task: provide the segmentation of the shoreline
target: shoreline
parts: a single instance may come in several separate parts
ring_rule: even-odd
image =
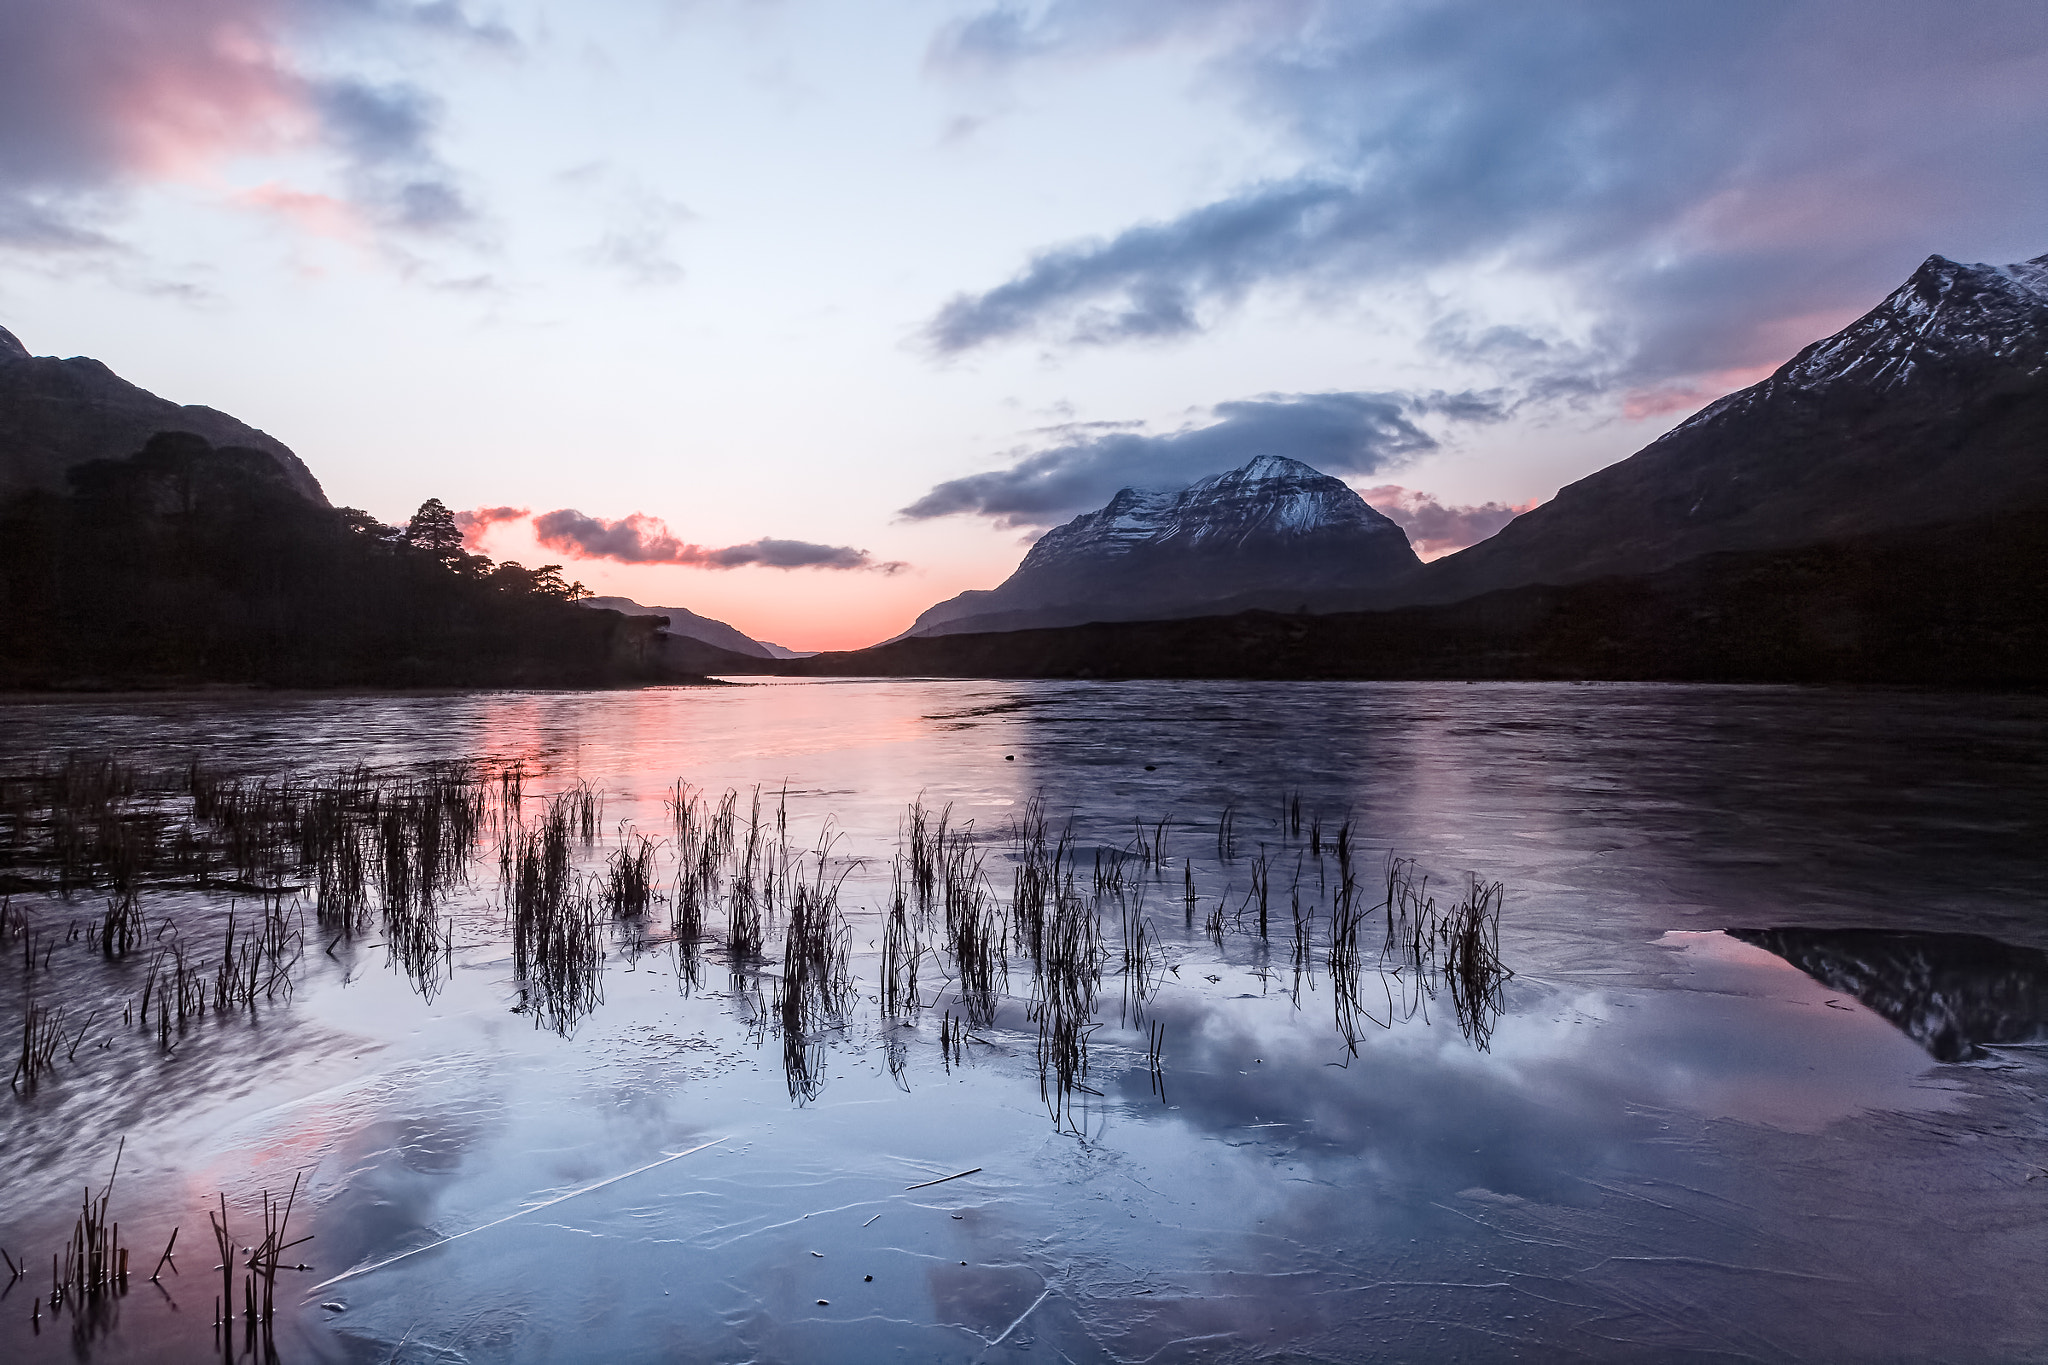
[[[744,685],[709,676],[684,680],[619,684],[424,686],[267,687],[259,684],[201,684],[166,688],[112,687],[104,689],[0,689],[0,706],[117,701],[179,701],[265,698],[288,699],[363,697],[438,697],[493,693],[580,692],[598,693]]]

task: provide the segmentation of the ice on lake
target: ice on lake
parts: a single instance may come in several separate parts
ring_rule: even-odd
[[[575,875],[595,876],[638,835],[656,841],[656,902],[641,920],[604,922],[597,1000],[550,1017],[516,978],[495,834],[433,909],[434,952],[410,954],[374,915],[356,937],[323,932],[314,886],[285,899],[304,935],[289,994],[197,1017],[171,1042],[131,1015],[167,932],[209,964],[232,906],[245,933],[262,898],[162,877],[138,890],[148,943],[114,961],[93,940],[111,892],[48,893],[14,847],[1,1023],[61,1005],[68,1023],[50,1071],[0,1112],[9,1171],[0,1246],[28,1271],[0,1299],[0,1347],[9,1359],[176,1360],[274,1350],[283,1360],[1150,1360],[1623,1358],[2022,1359],[2048,1352],[2048,1069],[2042,1058],[2048,915],[2048,701],[1896,692],[1602,685],[1019,683],[888,680],[591,693],[131,699],[7,705],[0,772],[101,754],[159,773],[191,762],[252,781],[365,766],[391,777],[454,761],[523,772],[528,811],[575,787],[603,801]],[[1099,917],[1099,971],[1073,1085],[1048,1081],[1041,967],[1012,939],[999,991],[976,1009],[937,903],[924,919],[917,996],[884,1009],[884,947],[908,812],[916,801],[978,858],[989,913],[1013,912],[1023,820],[1069,835],[1076,890]],[[732,906],[713,895],[694,964],[674,946],[677,779],[715,805],[731,789],[836,886],[848,977],[836,1008],[786,1028],[787,903],[766,923],[761,961],[734,964],[720,943]],[[1451,979],[1381,960],[1385,859],[1413,859],[1408,888],[1446,908],[1498,882],[1498,998],[1464,1018]],[[213,1327],[220,1281],[205,1212],[224,1195],[240,1235],[298,1177],[293,1254],[267,1334]],[[53,1312],[47,1263],[125,1140],[111,1206],[143,1265],[178,1227],[178,1272]],[[1361,886],[1371,960],[1348,1001],[1329,957],[1341,829]]]

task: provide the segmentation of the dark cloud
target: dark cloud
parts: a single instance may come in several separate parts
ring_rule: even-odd
[[[868,551],[799,541],[764,537],[754,542],[707,551],[704,562],[711,567],[728,568],[752,565],[779,568],[815,567],[833,569],[872,569],[890,575],[906,567],[901,561],[875,562]]]
[[[2048,143],[2048,8],[1999,0],[1958,10],[1903,0],[1698,0],[1661,4],[1456,0],[1341,6],[1245,1],[1176,7],[1149,0],[1059,0],[1028,11],[1004,4],[946,30],[933,59],[962,70],[1071,58],[1178,39],[1210,43],[1213,84],[1295,140],[1304,169],[1161,221],[1037,253],[1009,280],[945,304],[926,331],[941,354],[1031,335],[1085,345],[1180,335],[1203,328],[1255,288],[1360,298],[1381,281],[1462,266],[1533,272],[1560,286],[1600,322],[1593,337],[1520,351],[1520,368],[1556,392],[1612,388],[1780,361],[1800,344],[1866,307],[1931,252],[2004,261],[2037,255],[2048,214],[2048,178],[2021,173]],[[1483,350],[1516,340],[1478,321],[1463,330]]]
[[[1494,421],[1508,414],[1496,396],[1481,394],[1331,393],[1265,396],[1216,404],[1211,422],[1155,434],[1097,423],[1054,428],[1055,444],[1023,455],[1008,468],[952,480],[937,486],[901,513],[912,520],[959,514],[984,515],[1010,526],[1047,526],[1102,504],[1121,487],[1180,486],[1267,454],[1293,458],[1333,474],[1369,474],[1436,447],[1437,441],[1413,419],[1433,415],[1462,421]]]
[[[345,155],[352,199],[387,226],[430,232],[461,225],[475,217],[449,170],[434,151],[433,140],[442,112],[438,99],[410,84],[375,84],[350,77],[313,84],[308,92],[330,142]]]
[[[614,522],[588,516],[573,509],[561,509],[534,516],[533,525],[538,541],[549,549],[578,558],[608,559],[624,563],[667,564],[716,569],[756,566],[786,569],[807,568],[874,571],[892,574],[906,567],[901,561],[878,562],[864,549],[771,538],[715,549],[684,542],[672,534],[663,520],[637,512]]]
[[[461,4],[363,0],[11,0],[0,4],[0,245],[32,251],[108,250],[118,244],[108,231],[125,190],[147,181],[182,176],[232,155],[317,146],[337,155],[351,200],[373,224],[415,232],[438,231],[473,218],[451,171],[433,151],[440,107],[422,88],[402,83],[372,83],[345,73],[314,73],[294,55],[302,41],[348,29],[411,41],[422,33],[504,53],[518,44],[502,23],[473,18]]]
[[[1303,273],[1341,237],[1343,231],[1330,222],[1328,210],[1342,210],[1346,192],[1335,186],[1307,183],[1262,187],[1237,198],[1201,208],[1171,223],[1133,228],[1111,240],[1042,252],[1014,279],[982,294],[956,296],[929,324],[928,339],[941,352],[955,352],[1036,329],[1051,315],[1060,315],[1068,342],[1097,344],[1175,336],[1199,330],[1197,305],[1234,302],[1253,284],[1276,275]]]
[[[1358,490],[1365,501],[1401,526],[1420,557],[1429,559],[1460,550],[1492,536],[1514,518],[1538,505],[1533,502],[1517,506],[1495,502],[1473,505],[1445,505],[1431,495],[1395,485],[1379,485]]]

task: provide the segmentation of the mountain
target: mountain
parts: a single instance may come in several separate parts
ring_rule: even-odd
[[[100,361],[84,358],[33,357],[13,334],[0,328],[0,501],[33,488],[63,493],[68,469],[95,460],[119,460],[137,453],[158,431],[185,432],[204,438],[212,447],[256,450],[275,463],[290,489],[317,506],[329,505],[316,477],[290,449],[274,438],[215,409],[173,403],[121,379]]]
[[[1536,584],[1497,590],[1459,601],[1370,611],[1293,614],[1251,611],[1230,615],[904,638],[862,650],[765,666],[795,675],[873,677],[1572,680],[1582,679],[1883,684],[2041,689],[2048,686],[2048,554],[2043,553],[2048,506],[2037,505],[1986,518],[1881,532],[1788,549],[1713,553],[1652,574],[1606,576],[1566,585]]]
[[[1567,584],[1618,574],[1652,573],[1707,554],[1788,548],[1894,529],[1954,522],[2048,501],[2048,255],[2008,266],[1959,264],[1936,254],[1873,310],[1836,334],[1810,345],[1764,381],[1719,400],[1637,453],[1563,489],[1554,500],[1520,516],[1489,540],[1432,563],[1391,592],[1353,605],[1456,601],[1495,589],[1536,583]]]
[[[1584,678],[1887,683],[2038,688],[2048,685],[2048,255],[2010,266],[1965,265],[1935,255],[1874,309],[1835,335],[1806,348],[1763,382],[1718,401],[1631,457],[1577,482],[1481,544],[1394,578],[1318,615],[1262,612],[1007,631],[982,616],[969,633],[908,639],[783,667],[806,674],[1056,677],[1417,678]]]
[[[1345,483],[1293,459],[1264,456],[1178,491],[1123,489],[1099,510],[1084,514],[1040,537],[1015,572],[996,589],[969,591],[925,611],[905,634],[915,636],[1204,614],[1255,607],[1298,609],[1332,591],[1363,591],[1416,570],[1419,563],[1401,527],[1369,506]]]
[[[629,616],[661,615],[669,618],[664,630],[670,634],[694,639],[732,653],[762,659],[784,659],[804,656],[780,647],[755,640],[728,624],[679,607],[667,606],[644,606],[629,598],[605,596],[583,599],[581,604],[587,607],[617,611]]]

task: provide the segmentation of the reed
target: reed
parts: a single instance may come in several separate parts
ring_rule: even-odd
[[[948,842],[948,826],[953,806],[949,803],[934,816],[925,808],[922,794],[907,807],[906,819],[912,888],[921,909],[929,910],[933,903]]]
[[[215,969],[212,1005],[215,1014],[238,1008],[254,1009],[259,999],[270,1002],[293,991],[292,972],[303,952],[303,934],[293,923],[280,902],[265,902],[257,929],[242,932],[238,939],[236,911],[230,908],[220,959]]]
[[[946,945],[954,964],[960,996],[971,1026],[984,1027],[993,1020],[998,1000],[1007,989],[1009,928],[1001,904],[990,890],[984,877],[982,852],[973,843],[970,830],[962,829],[949,835],[940,864]]]
[[[522,985],[520,1009],[531,1014],[537,1025],[565,1034],[601,1000],[602,953],[599,915],[592,896],[578,883],[569,851],[589,792],[574,789],[549,801],[537,827],[526,831],[515,843],[504,893],[512,934],[514,972]]]
[[[54,1070],[54,1055],[63,1038],[62,1022],[64,1013],[62,1008],[51,1009],[37,1006],[31,998],[24,1012],[17,1064],[9,1086],[24,1095],[35,1093],[44,1075]]]
[[[1240,913],[1251,908],[1255,903],[1258,935],[1263,942],[1269,935],[1270,865],[1264,844],[1250,866],[1251,887]]]
[[[1050,834],[1042,796],[1031,797],[1010,829],[1011,856],[1015,861],[1009,919],[1015,949],[1041,962],[1044,949],[1044,931],[1047,908],[1073,876],[1073,823],[1069,819],[1056,837]]]
[[[68,1302],[79,1306],[125,1289],[128,1277],[127,1250],[120,1242],[119,1223],[109,1218],[111,1197],[126,1139],[121,1140],[108,1180],[96,1198],[88,1187],[71,1238],[67,1240],[59,1272],[53,1255],[53,1282],[49,1300],[53,1310]]]
[[[602,904],[615,919],[641,919],[649,912],[655,900],[655,882],[656,844],[645,836],[636,835],[628,837],[608,858]]]
[[[1147,1029],[1148,1043],[1146,1061],[1152,1092],[1163,1104],[1166,1100],[1166,1089],[1163,1068],[1163,1049],[1166,1031],[1164,1022],[1155,1020],[1149,1024]]]
[[[776,1003],[784,1049],[785,1072],[792,1098],[804,1102],[814,1097],[822,1083],[822,1049],[818,1035],[826,1028],[841,1025],[852,993],[849,968],[850,934],[838,911],[839,883],[828,877],[829,834],[824,836],[814,854],[816,860],[809,876],[798,875],[793,882]]]
[[[920,1007],[918,969],[924,950],[916,925],[908,913],[905,867],[900,853],[893,863],[891,899],[885,922],[881,951],[880,974],[881,978],[880,1005],[885,1018],[900,1020],[914,1018]],[[894,1071],[901,1072],[899,1055]]]
[[[1084,1089],[1089,1068],[1088,1043],[1102,966],[1102,950],[1099,906],[1064,887],[1056,898],[1047,917],[1044,956],[1037,966],[1029,1015],[1038,1024],[1037,1055],[1041,1097],[1058,1127],[1070,1126],[1070,1102],[1077,1089]]]
[[[1234,807],[1226,805],[1218,821],[1216,835],[1216,854],[1218,861],[1226,864],[1234,861],[1236,856]]]
[[[112,959],[125,957],[134,950],[143,932],[143,919],[134,890],[129,888],[108,899],[106,911],[98,930],[97,945],[105,958]]]
[[[1452,997],[1455,1014],[1462,1032],[1480,1050],[1488,1052],[1495,1022],[1505,1008],[1505,984],[1513,975],[1499,957],[1499,923],[1506,890],[1501,882],[1486,883],[1469,875],[1465,894],[1436,930],[1442,957],[1442,973]]]
[[[1129,902],[1119,901],[1121,968],[1124,1016],[1134,1022],[1143,1022],[1145,1005],[1156,986],[1157,966],[1157,949],[1154,931],[1143,910],[1143,884],[1139,885],[1136,895]]]

